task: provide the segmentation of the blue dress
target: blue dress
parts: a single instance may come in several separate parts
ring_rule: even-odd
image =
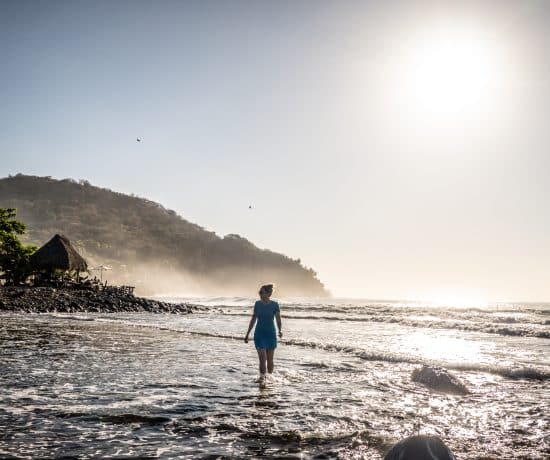
[[[280,310],[278,303],[274,301],[270,301],[268,304],[264,304],[261,300],[257,300],[254,306],[254,313],[257,319],[256,327],[254,333],[254,339],[255,347],[259,349],[275,349],[277,345],[276,331],[274,321],[275,316]]]

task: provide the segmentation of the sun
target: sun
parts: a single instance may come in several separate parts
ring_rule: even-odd
[[[444,115],[467,115],[490,104],[495,81],[500,77],[497,55],[499,51],[492,41],[482,34],[471,31],[445,28],[425,34],[412,36],[409,42],[393,57],[394,61],[390,90],[401,108],[416,115],[430,115],[438,117]]]
[[[492,78],[491,54],[487,43],[470,37],[442,37],[427,43],[422,43],[411,57],[410,70],[409,90],[419,106],[432,111],[454,111],[466,109],[479,103],[489,92]]]

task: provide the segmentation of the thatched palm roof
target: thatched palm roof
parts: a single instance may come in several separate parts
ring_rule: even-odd
[[[66,270],[87,271],[87,264],[83,257],[75,250],[68,239],[62,235],[56,234],[51,240],[39,249],[31,256],[30,263],[33,270],[52,270],[57,269]]]

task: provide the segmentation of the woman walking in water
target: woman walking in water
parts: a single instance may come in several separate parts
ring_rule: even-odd
[[[269,284],[261,287],[259,292],[260,300],[256,301],[252,317],[244,341],[248,344],[249,335],[253,327],[257,323],[254,333],[254,342],[258,353],[260,374],[259,383],[262,388],[266,386],[266,369],[269,374],[272,374],[274,367],[273,359],[275,349],[277,345],[276,329],[274,323],[274,318],[276,319],[279,337],[282,338],[282,326],[280,314],[280,309],[278,303],[270,299],[273,292],[273,285]]]

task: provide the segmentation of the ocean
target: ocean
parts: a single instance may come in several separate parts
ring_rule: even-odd
[[[5,458],[296,458],[379,459],[398,440],[417,433],[439,435],[459,459],[550,458],[550,304],[498,304],[462,307],[418,303],[336,299],[280,299],[284,335],[275,354],[275,372],[266,389],[257,388],[257,356],[252,342],[243,342],[255,298],[170,298],[211,307],[210,311],[185,315],[132,313],[116,314],[0,314],[0,457]],[[443,367],[462,381],[470,392],[465,395],[447,394],[411,380],[411,372],[424,364]]]

